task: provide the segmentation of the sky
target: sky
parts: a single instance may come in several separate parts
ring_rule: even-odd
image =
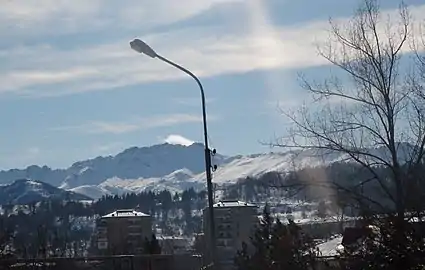
[[[114,154],[133,146],[148,146],[165,142],[184,144],[203,141],[200,95],[199,89],[192,78],[160,61],[137,53],[129,48],[129,41],[135,38],[143,39],[161,55],[186,67],[198,76],[203,83],[207,100],[209,142],[218,152],[228,155],[258,153],[272,150],[264,143],[286,132],[288,124],[278,110],[301,105],[306,93],[299,85],[299,72],[315,78],[325,77],[328,63],[318,56],[316,45],[327,38],[328,17],[343,21],[352,15],[360,1],[354,0],[297,0],[155,0],[5,0],[0,7],[0,169],[21,168],[33,164],[64,168],[79,160]],[[419,20],[425,19],[425,3],[421,0],[405,0]],[[383,0],[381,5],[384,12],[395,12],[400,2],[396,0]]]

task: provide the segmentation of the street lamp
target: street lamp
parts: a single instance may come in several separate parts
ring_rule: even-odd
[[[200,89],[201,93],[202,108],[203,124],[204,140],[205,152],[205,167],[207,183],[208,200],[210,232],[211,241],[212,245],[211,249],[212,261],[215,269],[216,267],[216,247],[215,228],[215,224],[213,206],[214,202],[213,197],[211,168],[212,170],[211,157],[211,150],[209,149],[208,142],[207,124],[206,113],[206,108],[204,90],[202,85],[200,81],[193,73],[181,66],[169,60],[155,52],[152,48],[140,39],[135,39],[130,42],[130,47],[137,52],[144,54],[152,58],[157,58],[166,63],[184,72],[193,78],[197,83]]]

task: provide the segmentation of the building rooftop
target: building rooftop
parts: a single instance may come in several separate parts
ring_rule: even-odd
[[[113,212],[106,215],[102,216],[102,218],[111,218],[128,217],[147,217],[151,215],[136,211],[133,209],[123,209],[121,210],[117,210]]]
[[[220,207],[224,208],[229,207],[256,207],[256,205],[245,202],[240,201],[236,200],[222,200],[215,204],[214,203],[214,207]]]

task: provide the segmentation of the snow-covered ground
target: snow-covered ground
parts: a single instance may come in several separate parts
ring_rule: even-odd
[[[317,247],[320,252],[321,256],[336,256],[340,254],[340,253],[343,249],[342,245],[341,245],[343,237],[338,235],[331,239],[318,245],[317,246]]]

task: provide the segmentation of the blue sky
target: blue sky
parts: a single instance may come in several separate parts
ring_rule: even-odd
[[[206,92],[210,137],[210,143],[222,153],[231,155],[270,151],[261,143],[285,132],[286,121],[278,112],[277,105],[286,108],[300,105],[305,95],[298,85],[298,72],[305,72],[313,77],[326,76],[326,62],[317,56],[315,43],[325,39],[329,15],[343,21],[352,14],[359,1],[351,0],[292,1],[280,0],[128,0],[121,1],[104,0],[14,0],[3,3],[0,12],[0,169],[22,167],[32,164],[66,167],[75,161],[115,153],[132,146],[146,146],[165,142],[203,141],[199,90],[191,78],[157,60],[142,56],[130,50],[128,42],[135,37],[145,40],[159,53],[191,70],[201,78]],[[425,18],[425,5],[422,0],[408,0],[407,4],[415,6],[411,11],[421,19]],[[384,12],[392,12],[397,8],[399,0],[381,0]]]

